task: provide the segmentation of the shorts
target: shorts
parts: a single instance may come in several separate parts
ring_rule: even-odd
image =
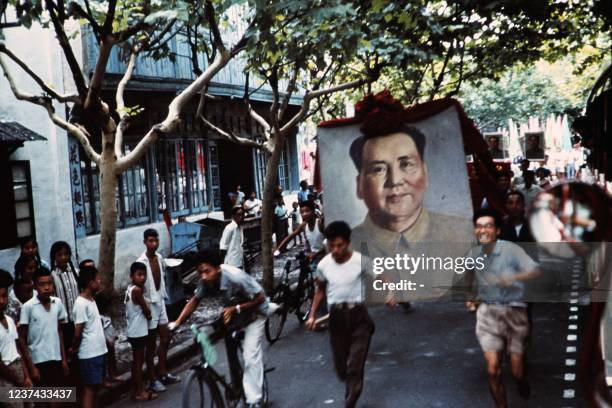
[[[505,305],[494,305],[482,303],[477,310],[476,335],[481,347],[484,352],[500,352],[506,349],[508,353],[515,354],[524,354],[526,347],[529,331],[529,325],[527,309],[522,307],[513,307]]]
[[[22,366],[22,362],[20,358],[18,358],[4,367],[9,370],[22,382],[24,378],[24,374]],[[17,402],[5,402],[1,404],[2,407],[11,408],[19,408],[30,407],[33,405],[31,403]],[[13,383],[8,381],[1,377],[0,378],[0,387],[16,387]]]
[[[128,341],[133,349],[136,350],[144,349],[147,343],[148,336],[144,336],[140,337],[128,337]]]
[[[59,387],[63,386],[65,382],[61,364],[61,361],[45,361],[47,362],[36,363],[35,366],[39,371],[40,375],[40,379],[35,385],[38,387]]]
[[[88,385],[98,385],[102,383],[105,376],[105,355],[101,355],[99,356],[87,359],[79,359],[80,375],[83,384]]]
[[[167,324],[169,322],[164,302],[160,304],[158,303],[150,303],[151,316],[152,316],[148,326],[149,330],[155,330],[158,326]]]

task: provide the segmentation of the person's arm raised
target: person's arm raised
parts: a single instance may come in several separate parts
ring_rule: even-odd
[[[188,302],[183,309],[177,319],[169,324],[168,329],[173,330],[180,325],[195,311],[201,301],[194,295]]]
[[[276,255],[285,249],[286,245],[290,242],[302,232],[304,231],[305,226],[305,222],[301,222],[303,223],[301,224],[278,245],[276,249],[275,254]]]

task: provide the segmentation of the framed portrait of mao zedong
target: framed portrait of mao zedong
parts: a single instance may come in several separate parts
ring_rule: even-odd
[[[473,211],[462,137],[462,128],[457,110],[452,106],[426,117],[419,113],[419,120],[411,120],[410,109],[406,109],[388,93],[370,95],[356,105],[356,113],[354,118],[320,124],[317,130],[321,177],[325,199],[324,203],[325,223],[343,219],[352,227],[351,245],[371,259],[409,253],[413,256],[436,256],[449,257],[465,255],[473,240],[472,215]],[[426,270],[409,276],[425,286],[419,293],[410,294],[407,299],[432,298],[450,289],[454,271]],[[408,277],[403,270],[395,274],[395,279],[404,279]]]

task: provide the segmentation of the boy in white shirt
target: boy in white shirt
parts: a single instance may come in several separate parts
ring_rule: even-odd
[[[133,351],[132,370],[132,380],[134,388],[134,392],[133,399],[138,402],[156,399],[159,396],[151,390],[144,391],[142,366],[145,359],[145,349],[148,339],[148,323],[152,317],[150,308],[144,296],[147,273],[146,265],[140,262],[134,262],[130,268],[130,277],[133,283],[128,286],[126,292],[124,302],[126,310],[126,317],[127,325],[126,334]],[[147,374],[150,380],[155,380],[155,367],[147,364]]]
[[[93,296],[100,290],[100,281],[97,269],[91,266],[87,266],[80,270],[79,277],[80,295],[76,298],[72,312],[75,330],[72,346],[69,351],[72,355],[78,353],[80,376],[84,386],[82,405],[85,408],[97,407],[96,395],[105,375],[105,356],[107,352],[106,341],[99,312]]]
[[[144,296],[151,311],[151,319],[149,319],[149,332],[145,355],[147,366],[154,367],[154,359],[156,352],[157,339],[159,335],[159,346],[157,352],[158,361],[155,378],[152,378],[147,387],[155,392],[162,392],[166,390],[165,386],[181,381],[178,377],[168,372],[166,363],[171,334],[168,328],[168,318],[165,303],[168,297],[165,287],[165,262],[161,254],[157,252],[160,244],[159,235],[155,229],[146,229],[143,233],[143,242],[146,249],[136,261],[143,263],[147,269],[147,278],[144,285]]]
[[[25,363],[21,358],[17,350],[17,330],[14,321],[10,316],[6,316],[4,312],[8,304],[8,289],[13,281],[10,273],[4,270],[0,270],[0,387],[31,387],[32,383]],[[9,403],[3,406],[16,407],[23,407],[22,403]]]
[[[65,377],[69,375],[69,370],[64,345],[62,325],[66,323],[67,315],[65,308],[59,298],[52,296],[53,290],[53,278],[49,269],[41,267],[34,273],[33,280],[38,294],[33,297],[22,306],[18,330],[20,350],[22,357],[25,361],[30,373],[30,377],[36,386],[51,387],[59,387],[64,385],[64,379],[60,373]]]

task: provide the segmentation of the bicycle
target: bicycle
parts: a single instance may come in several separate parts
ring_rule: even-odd
[[[305,252],[301,251],[295,258],[299,263],[299,267],[291,270],[292,262],[290,259],[285,263],[283,276],[281,282],[274,290],[270,298],[271,302],[275,303],[280,306],[275,312],[268,317],[265,324],[265,335],[271,345],[280,338],[288,313],[294,312],[300,324],[304,323],[308,318],[314,295],[315,288],[313,275],[307,258]],[[299,273],[298,280],[292,284],[289,283],[289,274],[298,269]]]
[[[246,407],[246,402],[242,382],[243,370],[238,356],[242,349],[241,342],[244,337],[244,330],[225,326],[221,317],[199,326],[192,324],[191,329],[194,334],[194,341],[200,346],[201,358],[199,363],[191,367],[182,391],[182,408],[204,407],[215,408],[236,408],[242,400]],[[230,383],[213,366],[217,359],[216,350],[214,344],[225,337],[228,353],[228,363],[230,367]],[[261,406],[267,407],[269,398],[267,378],[266,374],[275,368],[264,368]],[[211,335],[201,328],[211,326],[215,329]],[[233,349],[235,358],[230,358],[230,349]],[[220,388],[224,391],[222,395]]]

